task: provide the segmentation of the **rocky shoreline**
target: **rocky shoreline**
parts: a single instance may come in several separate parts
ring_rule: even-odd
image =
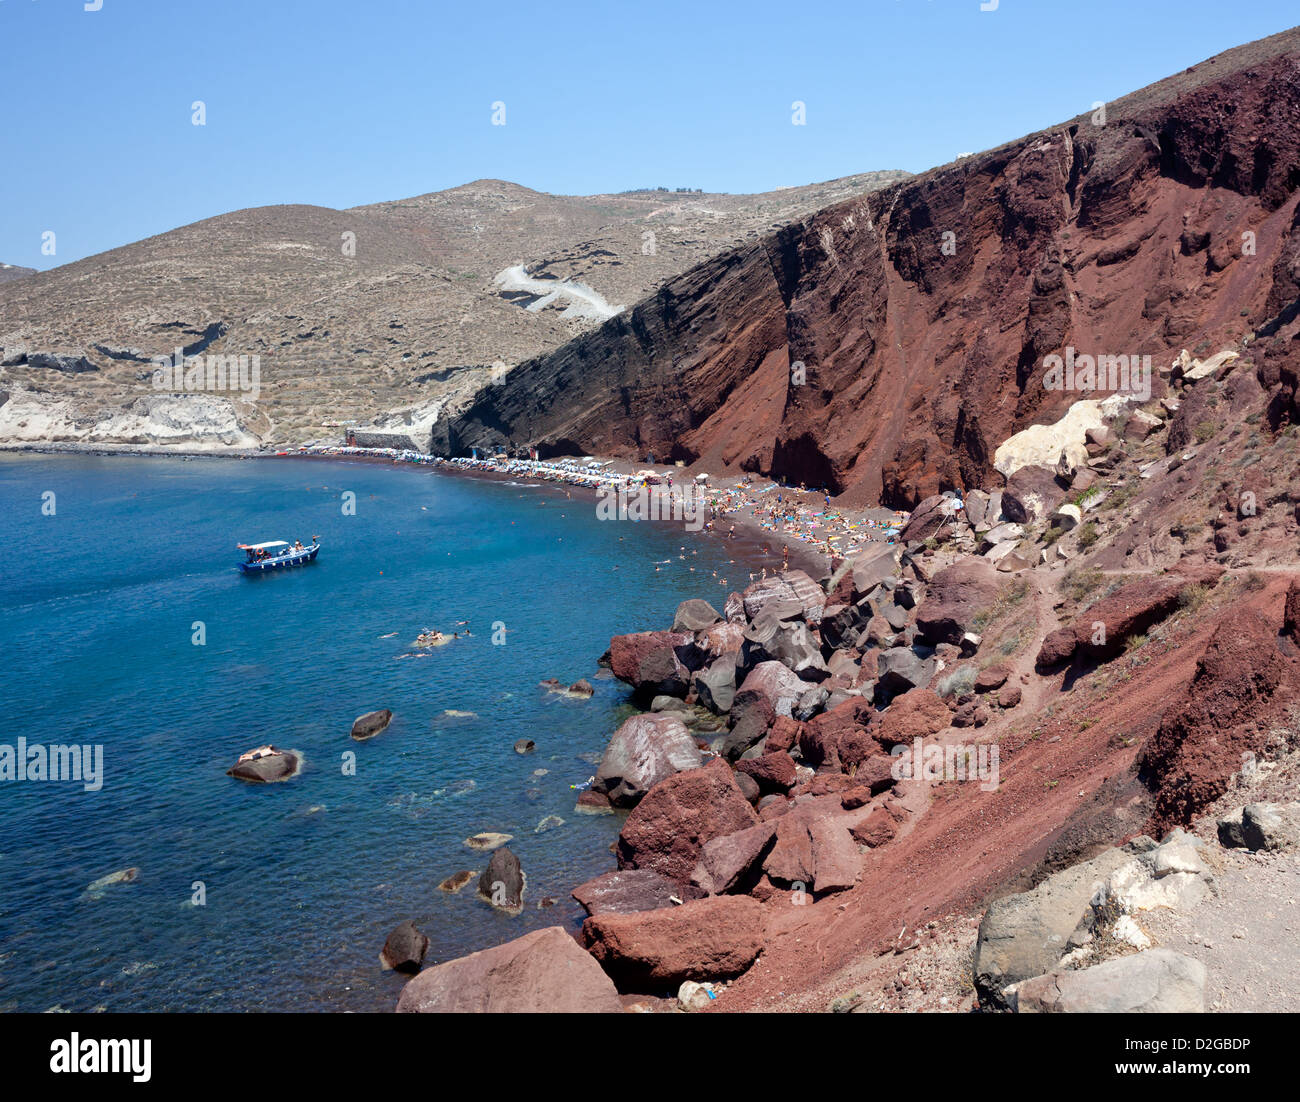
[[[1012,437],[998,452],[1015,460],[1001,487],[925,499],[886,543],[858,531],[847,555],[822,554],[809,537],[826,520],[854,533],[854,518],[812,509],[797,490],[785,513],[760,508],[765,487],[740,481],[711,487],[735,508],[714,517],[713,534],[736,519],[737,546],[766,553],[757,572],[719,603],[683,600],[663,629],[613,637],[602,661],[640,710],[614,732],[577,812],[623,816],[612,869],[572,888],[587,917],[577,932],[555,927],[424,969],[425,936],[407,923],[392,932],[383,965],[409,976],[398,1010],[929,1010],[1216,1009],[1228,997],[1188,933],[1172,955],[1152,932],[1151,899],[1175,932],[1214,902],[1221,847],[1268,854],[1292,848],[1295,785],[1204,815],[1248,784],[1239,754],[1278,755],[1261,717],[1300,703],[1300,586],[1283,570],[1271,583],[1240,572],[1280,524],[1298,526],[1297,515],[1219,526],[1207,547],[1168,548],[1143,571],[1114,571],[1112,545],[1132,546],[1128,518],[1146,500],[1170,510],[1169,489],[1214,458],[1191,447],[1162,461],[1166,432],[1174,448],[1179,402],[1167,399],[1155,415],[1121,400],[1098,408],[1098,424],[1038,426],[1044,445]],[[422,459],[435,471],[536,485],[547,493],[595,497],[597,476],[562,465],[494,469]],[[502,840],[476,890],[506,916],[528,908],[526,872]],[[1156,653],[1151,691],[1120,689],[1127,672]],[[1081,881],[1109,883],[1106,907],[1075,899]],[[307,454],[302,457],[392,463],[400,456]],[[789,568],[775,556],[783,542],[793,547]],[[1062,952],[1040,945],[1049,926]]]
[[[1242,754],[1269,761],[1287,749],[1287,708],[1300,707],[1300,583],[1292,566],[1270,580],[1245,568],[1252,548],[1300,525],[1300,508],[1279,497],[1275,516],[1238,525],[1233,552],[1227,524],[1203,547],[1153,539],[1143,569],[1134,567],[1131,518],[1145,508],[1177,511],[1179,493],[1214,456],[1180,448],[1180,400],[1170,395],[1144,406],[1120,396],[1003,442],[1004,485],[923,500],[891,543],[867,543],[813,571],[791,567],[751,581],[721,604],[686,599],[662,629],[613,637],[604,661],[640,710],[614,732],[579,811],[623,815],[613,869],[572,889],[588,916],[564,950],[580,967],[587,1007],[654,1011],[912,1008],[1033,1012],[1207,1008],[1207,972],[1186,952],[1171,953],[1152,938],[1150,910],[1195,912],[1218,856],[1188,834],[1217,799],[1243,786]],[[440,1010],[449,973],[481,985],[456,1004],[519,1010],[554,1008],[546,977],[518,992],[514,941],[417,975],[402,994],[398,1010]],[[1226,814],[1225,838],[1267,821],[1281,840],[1246,848],[1292,847],[1293,789],[1274,807]],[[1190,404],[1204,380],[1176,374],[1166,388]],[[1108,565],[1125,545],[1128,570]],[[1125,685],[1133,670],[1146,664],[1142,683]],[[1094,880],[1109,886],[1093,905]]]

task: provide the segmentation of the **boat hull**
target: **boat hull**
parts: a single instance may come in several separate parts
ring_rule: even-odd
[[[278,556],[268,559],[252,562],[242,562],[237,564],[240,571],[246,574],[259,574],[286,568],[300,566],[315,561],[321,545],[316,545],[302,551]]]

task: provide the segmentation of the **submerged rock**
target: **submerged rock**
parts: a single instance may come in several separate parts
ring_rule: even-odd
[[[140,871],[138,867],[127,867],[101,877],[87,886],[85,895],[93,899],[100,898],[106,888],[119,884],[133,883],[139,876]]]
[[[465,839],[464,844],[470,848],[483,851],[496,849],[513,839],[513,835],[507,833],[493,832],[483,832]]]
[[[444,879],[438,886],[439,890],[453,894],[457,893],[474,878],[475,873],[467,870],[462,870]]]
[[[365,741],[376,736],[388,727],[393,717],[392,710],[384,709],[367,713],[355,719],[351,729],[351,738],[357,741]]]

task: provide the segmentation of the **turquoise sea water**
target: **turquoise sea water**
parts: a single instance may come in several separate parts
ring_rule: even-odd
[[[377,964],[385,936],[410,917],[430,936],[429,964],[502,942],[544,925],[576,926],[581,913],[567,893],[580,881],[610,868],[619,819],[575,815],[573,784],[586,780],[627,707],[624,688],[595,667],[612,634],[666,625],[678,600],[741,588],[725,545],[666,526],[597,521],[593,502],[555,490],[460,478],[409,466],[294,460],[231,461],[23,455],[0,457],[0,502],[8,552],[0,589],[0,742],[102,744],[104,787],[94,793],[73,782],[0,781],[0,1008],[23,1010],[391,1010],[402,981]],[[462,840],[487,830],[509,832],[529,880],[524,914],[508,918],[475,897],[473,884],[454,897],[436,890],[444,876],[487,863]],[[235,542],[316,535],[324,542],[317,564],[264,577],[240,576]],[[302,774],[282,784],[250,786],[224,776],[241,752],[269,741],[303,755]],[[474,634],[419,658],[399,659],[424,627],[446,630],[467,619]],[[385,706],[396,713],[389,730],[363,745],[348,737],[355,716]],[[539,680],[586,677],[597,687],[591,702],[544,693]],[[139,878],[87,894],[90,883],[129,866]],[[511,748],[519,738],[534,738],[538,752],[520,757]],[[533,832],[548,814],[566,820],[558,829]],[[355,493],[356,515],[343,515],[342,492]],[[344,774],[344,752],[356,752],[356,775]],[[495,622],[505,624],[506,645],[492,645]],[[45,492],[53,492],[54,515],[41,512]],[[201,620],[207,643],[192,643]],[[191,902],[200,881],[206,903]]]

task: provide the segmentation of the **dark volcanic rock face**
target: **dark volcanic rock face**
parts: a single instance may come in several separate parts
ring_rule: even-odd
[[[1151,825],[1158,830],[1189,823],[1196,813],[1226,792],[1233,773],[1253,762],[1255,754],[1262,754],[1273,730],[1285,730],[1292,704],[1300,693],[1300,676],[1295,659],[1283,651],[1276,628],[1255,611],[1247,608],[1230,614],[1215,631],[1198,662],[1193,679],[1165,715],[1160,726],[1139,757],[1140,776],[1157,796]]]
[[[743,468],[848,493],[848,502],[874,499],[905,508],[945,489],[989,484],[995,447],[1029,423],[1055,420],[1080,394],[1044,388],[1042,358],[1070,345],[1087,354],[1152,355],[1153,365],[1167,365],[1181,348],[1234,343],[1250,330],[1291,337],[1300,299],[1295,209],[1300,176],[1300,32],[1292,31],[1227,53],[1107,106],[1105,126],[1088,116],[828,209],[689,270],[626,313],[546,356],[525,363],[441,431],[443,448],[537,443],[544,454],[591,453],[699,461],[705,469]],[[1262,353],[1281,417],[1294,406],[1300,349],[1286,338]]]

